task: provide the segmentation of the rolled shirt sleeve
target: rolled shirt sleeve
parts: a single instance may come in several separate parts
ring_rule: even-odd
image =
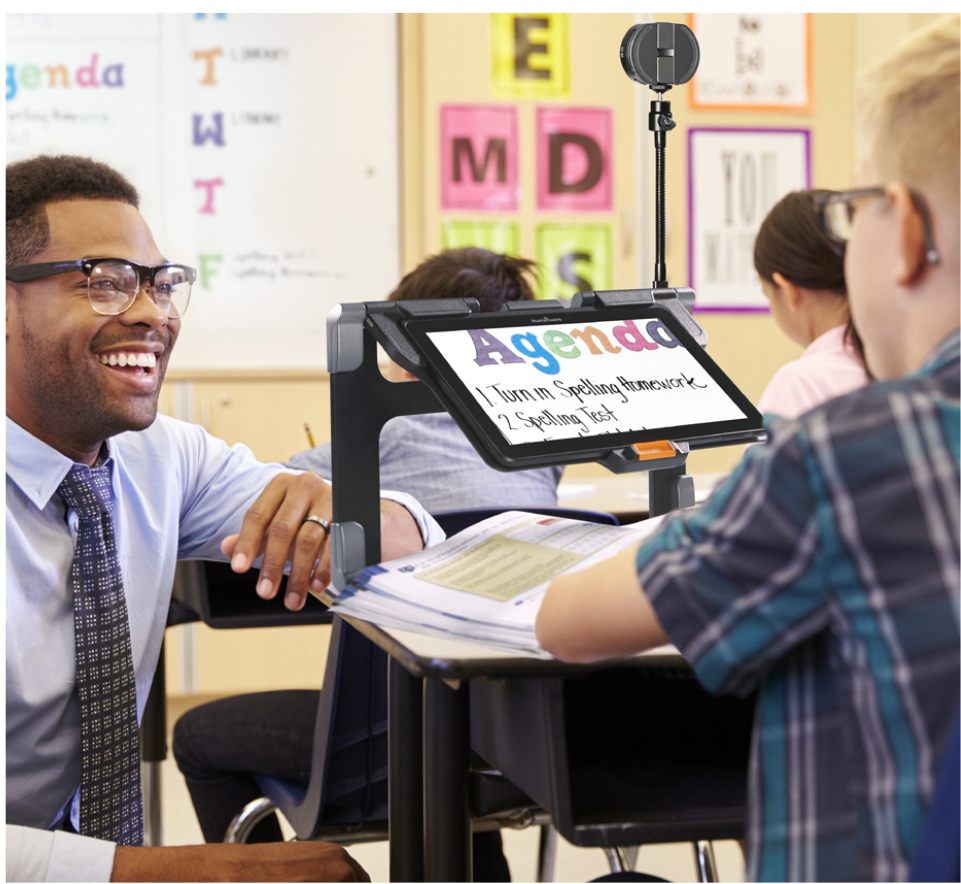
[[[415,498],[409,494],[381,489],[381,498],[393,501],[405,507],[416,521],[426,548],[436,545],[446,539],[444,531],[436,521]]]

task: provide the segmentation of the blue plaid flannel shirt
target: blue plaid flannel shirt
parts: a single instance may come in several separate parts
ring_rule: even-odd
[[[748,784],[747,872],[751,880],[906,880],[959,700],[959,334],[943,341],[916,375],[876,384],[826,403],[794,421],[770,419],[767,444],[754,446],[702,509],[673,516],[638,553],[637,574],[665,630],[710,692],[758,693]]]

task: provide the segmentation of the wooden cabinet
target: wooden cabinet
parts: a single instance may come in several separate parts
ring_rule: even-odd
[[[263,461],[282,461],[310,446],[304,427],[308,423],[316,445],[330,440],[329,376],[324,372],[279,372],[169,374],[165,386],[165,397],[169,403],[168,414],[198,423],[212,434],[231,444],[243,442]]]

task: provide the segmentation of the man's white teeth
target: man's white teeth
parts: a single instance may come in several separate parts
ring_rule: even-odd
[[[135,366],[151,368],[156,366],[156,357],[154,353],[138,352],[112,352],[108,354],[101,354],[99,358],[102,363],[107,365],[124,367],[129,366],[133,367]]]

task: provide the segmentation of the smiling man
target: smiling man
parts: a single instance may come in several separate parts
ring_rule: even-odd
[[[230,448],[195,426],[156,415],[161,385],[191,294],[195,271],[164,257],[139,211],[137,191],[113,169],[82,157],[42,156],[7,166],[6,400],[7,404],[6,567],[7,880],[366,880],[365,872],[338,846],[317,844],[143,848],[137,728],[157,664],[177,558],[230,558],[236,571],[246,571],[263,554],[258,594],[272,598],[289,561],[287,607],[300,609],[312,580],[327,585],[330,570],[327,534],[331,509],[330,486],[317,476],[258,463],[243,445]],[[412,552],[438,537],[439,528],[409,496],[386,494],[381,506],[384,557]]]
[[[557,579],[547,588],[535,628],[542,647],[567,660],[595,661],[673,642],[711,692],[758,695],[748,783],[748,878],[765,880],[906,881],[958,711],[959,675],[959,277],[959,17],[951,15],[917,34],[862,78],[855,95],[860,159],[855,190],[832,195],[821,203],[821,226],[846,249],[845,272],[853,320],[863,342],[868,366],[878,382],[813,409],[795,420],[769,420],[767,444],[754,446],[703,508],[669,517],[649,541],[596,567]]]

